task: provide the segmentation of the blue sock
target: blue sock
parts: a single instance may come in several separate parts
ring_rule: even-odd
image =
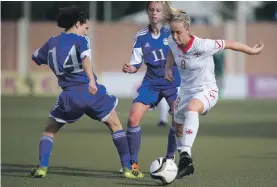
[[[169,158],[173,158],[174,156],[174,154],[177,149],[176,139],[175,134],[175,127],[174,127],[171,125],[168,135],[168,139],[167,152],[166,157]]]
[[[138,160],[138,155],[140,147],[141,141],[141,129],[139,125],[135,127],[132,127],[128,126],[127,131],[127,137],[129,146],[130,156],[131,161],[136,162],[137,164]]]
[[[114,143],[116,147],[117,148],[121,163],[122,167],[125,168],[131,169],[130,160],[130,156],[128,143],[126,135],[123,129],[112,133],[112,138]]]
[[[39,159],[40,161],[39,166],[42,167],[40,166],[48,167],[49,163],[50,156],[53,145],[53,143],[54,139],[52,137],[48,136],[41,136],[40,140],[39,149]]]

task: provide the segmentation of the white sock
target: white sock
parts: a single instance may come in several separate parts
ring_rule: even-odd
[[[199,126],[199,114],[196,112],[191,111],[187,111],[186,113],[185,111],[185,120],[183,128],[183,136],[181,137],[176,137],[177,148],[180,153],[184,152],[184,151],[188,153],[191,157],[191,149],[197,134]]]
[[[169,113],[168,115],[169,108],[168,104],[164,98],[160,101],[159,105],[160,109],[160,121],[167,123],[168,123],[168,117]]]

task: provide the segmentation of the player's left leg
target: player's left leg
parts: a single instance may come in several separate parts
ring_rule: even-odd
[[[85,111],[85,114],[89,116],[91,118],[102,122],[106,124],[109,129],[110,129],[112,138],[115,146],[117,149],[120,158],[121,164],[124,169],[123,176],[127,178],[143,178],[144,176],[141,172],[135,171],[132,168],[130,162],[130,155],[127,137],[121,123],[115,110],[115,108],[118,104],[118,100],[115,96],[106,94],[105,91],[105,87],[101,85],[100,85],[96,94],[96,95],[89,97],[94,97],[98,98],[97,102],[89,104],[88,105]]]
[[[37,167],[32,169],[31,170],[31,175],[32,177],[41,178],[46,176],[49,165],[50,156],[52,151],[54,140],[55,137],[60,128],[64,126],[64,124],[68,123],[72,123],[80,118],[83,114],[82,110],[75,105],[70,98],[70,93],[65,91],[63,91],[58,97],[57,101],[54,105],[50,112],[49,117],[46,128],[44,130],[40,138],[39,149],[39,163]]]
[[[185,120],[183,124],[181,123],[176,124],[177,138],[176,137],[177,143],[177,148],[180,154],[179,167],[178,171],[177,178],[182,178],[182,177],[193,173],[194,169],[192,164],[191,153],[191,149],[195,140],[198,131],[199,125],[199,114],[204,114],[208,112],[216,103],[218,99],[218,92],[212,89],[208,89],[204,91],[192,96],[192,99],[188,103],[185,110],[184,115]]]
[[[133,100],[133,103],[129,113],[127,128],[127,136],[129,147],[130,154],[131,158],[132,166],[138,170],[139,170],[139,153],[141,142],[142,133],[140,125],[140,122],[145,113],[148,111],[151,106],[156,106],[159,100],[159,96],[160,92],[142,84],[142,86],[138,89],[138,93],[137,97]]]
[[[126,135],[121,123],[115,110],[112,110],[107,120],[105,121],[104,122],[111,131],[114,144],[117,148],[123,170],[123,177],[128,178],[142,178],[144,177],[143,173],[137,170],[132,168],[130,160],[130,156],[128,143]]]

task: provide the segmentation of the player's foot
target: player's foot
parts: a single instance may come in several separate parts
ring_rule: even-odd
[[[160,127],[164,127],[168,126],[168,123],[161,121],[157,124],[159,128]]]
[[[136,179],[143,178],[144,176],[144,174],[143,173],[139,171],[134,169],[130,170],[128,168],[124,168],[123,171],[123,177],[125,178]]]
[[[38,167],[36,168],[32,168],[30,174],[31,177],[38,178],[42,178],[46,176],[48,168],[46,167]]]
[[[192,161],[192,159],[187,152],[182,152],[180,155],[179,165],[178,167],[178,171],[176,179],[180,179],[183,178],[183,177],[194,173],[193,159]]]
[[[132,169],[139,171],[139,167],[138,163],[131,161],[131,165]],[[123,173],[123,168],[122,168],[118,171],[121,173]]]

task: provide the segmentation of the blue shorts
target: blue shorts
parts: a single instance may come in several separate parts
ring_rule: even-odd
[[[118,100],[115,96],[107,94],[106,89],[103,85],[97,85],[98,90],[94,96],[88,92],[88,84],[75,87],[71,87],[63,90],[60,94],[55,104],[51,110],[49,116],[53,118],[58,122],[63,123],[72,123],[79,119],[85,114],[91,118],[100,121],[105,122],[108,118],[112,110],[117,106]]]
[[[163,98],[165,98],[169,106],[171,107],[173,103],[176,99],[178,94],[178,89],[177,87],[169,89],[161,90],[163,89],[155,89],[151,88],[148,86],[142,85],[138,90],[138,94],[136,98],[134,99],[133,103],[138,102],[148,105],[152,108],[155,108],[161,100]]]

